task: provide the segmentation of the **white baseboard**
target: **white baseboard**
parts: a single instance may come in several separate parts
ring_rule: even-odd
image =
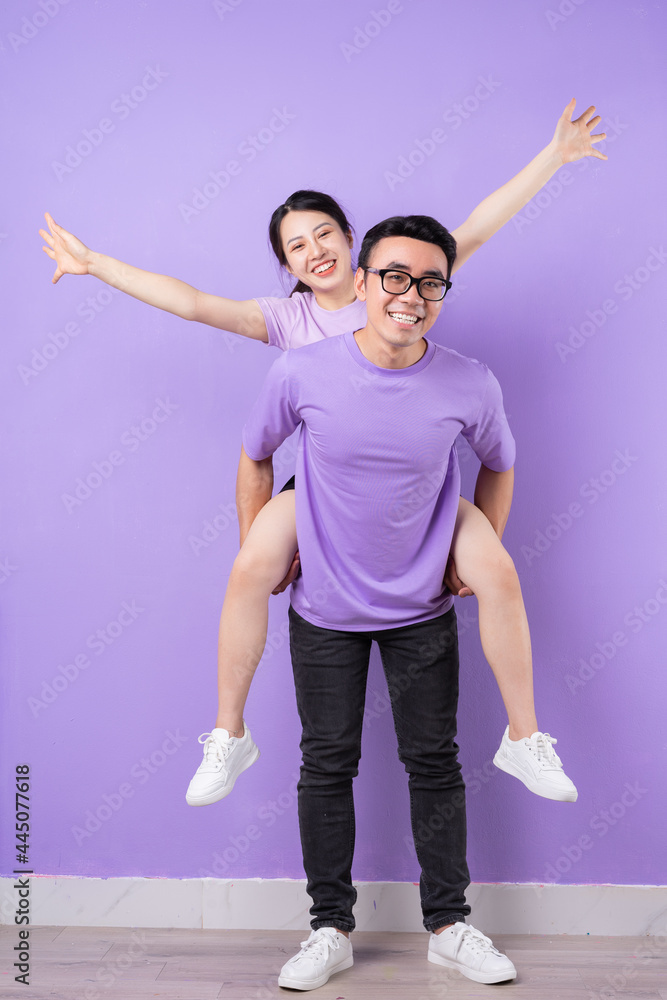
[[[30,922],[34,925],[152,927],[227,929],[291,929],[302,931],[309,927],[309,904],[304,880],[276,879],[229,879],[95,878],[32,876],[30,880]],[[667,886],[500,884],[471,884],[466,897],[472,908],[471,922],[488,934],[667,935]],[[358,931],[422,931],[418,886],[411,883],[357,882],[358,900],[355,910]],[[0,924],[13,924],[20,896],[12,878],[0,878]]]

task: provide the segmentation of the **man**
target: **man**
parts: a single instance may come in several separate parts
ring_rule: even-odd
[[[352,909],[357,896],[351,878],[354,837],[353,777],[358,773],[366,681],[371,641],[378,641],[391,697],[400,757],[408,772],[414,840],[421,871],[420,891],[424,925],[430,932],[428,960],[457,969],[475,981],[489,983],[516,978],[514,965],[464,919],[471,912],[464,895],[468,883],[464,786],[455,743],[458,688],[458,656],[455,612],[443,581],[458,505],[460,477],[453,443],[461,431],[482,461],[475,499],[496,529],[503,528],[512,499],[514,449],[497,381],[485,366],[423,339],[440,312],[456,251],[455,239],[437,222],[425,216],[392,217],[371,229],[363,240],[355,282],[357,295],[368,304],[365,328],[284,354],[273,366],[244,431],[239,493],[267,501],[272,485],[271,454],[301,424],[296,476],[296,517],[302,573],[291,590],[290,637],[298,709],[301,718],[303,763],[298,788],[299,821],[308,892],[312,898],[312,933],[300,952],[281,969],[279,986],[313,990],[353,963],[349,932],[355,927]],[[416,834],[433,817],[453,817],[427,841]]]

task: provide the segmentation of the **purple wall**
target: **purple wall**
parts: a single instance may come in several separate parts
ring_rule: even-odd
[[[299,762],[297,716],[284,634],[287,598],[271,601],[273,646],[259,671],[246,714],[263,755],[225,803],[203,809],[187,808],[183,793],[200,756],[196,736],[214,723],[216,623],[238,536],[230,511],[242,424],[275,352],[160,313],[89,278],[64,277],[55,288],[36,233],[46,209],[93,248],[235,298],[274,293],[281,283],[265,242],[269,214],[294,188],[311,186],[329,191],[351,210],[358,234],[387,214],[429,211],[454,229],[484,195],[509,178],[546,143],[568,98],[599,104],[610,160],[571,165],[460,272],[434,338],[488,363],[501,382],[519,449],[516,500],[505,539],[520,571],[533,632],[538,718],[553,733],[581,796],[573,807],[538,799],[489,764],[505,724],[500,696],[479,648],[474,599],[459,603],[462,655],[460,741],[469,788],[470,867],[477,881],[665,882],[665,622],[667,618],[664,437],[665,139],[664,6],[590,0],[439,3],[435,0],[278,4],[257,0],[106,2],[15,0],[2,14],[4,207],[1,222],[5,362],[1,390],[12,432],[5,441],[2,583],[5,695],[3,802],[8,803],[15,763],[30,762],[33,775],[32,866],[41,874],[302,877],[293,781]],[[419,869],[409,843],[407,793],[378,662],[372,660],[362,772],[356,784],[359,824],[355,877],[416,881]],[[390,177],[435,127],[447,136],[404,181]],[[78,504],[62,499],[97,468],[99,484]],[[83,838],[75,833],[97,812],[99,829]],[[4,844],[3,873],[15,867],[13,844]],[[477,464],[463,455],[468,496]],[[237,172],[210,182],[232,160]],[[85,140],[79,162],[67,151]]]

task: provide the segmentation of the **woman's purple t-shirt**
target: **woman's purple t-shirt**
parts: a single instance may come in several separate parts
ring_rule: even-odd
[[[317,302],[313,292],[295,293],[289,298],[266,297],[256,299],[262,311],[266,323],[270,345],[285,350],[297,348],[325,339],[361,329],[366,325],[367,317],[365,302],[357,300],[339,309],[333,311],[323,309]]]
[[[292,604],[297,613],[315,625],[336,630],[365,631],[414,624],[443,614],[453,602],[442,581],[458,508],[460,477],[454,442],[461,432],[484,465],[495,471],[506,471],[514,465],[515,444],[507,423],[498,382],[485,365],[429,341],[421,361],[405,369],[380,369],[363,356],[351,331],[283,354],[273,365],[244,430],[243,445],[248,456],[257,462],[268,457],[301,424],[297,465],[296,519],[302,574],[292,586]]]

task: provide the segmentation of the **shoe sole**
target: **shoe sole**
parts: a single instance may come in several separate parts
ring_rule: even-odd
[[[492,973],[484,973],[462,967],[460,963],[442,957],[436,953],[429,950],[427,958],[429,962],[457,971],[467,978],[473,981],[484,984],[490,984],[504,982],[516,979],[517,973],[515,968],[512,973],[504,974]]]
[[[542,787],[537,785],[519,771],[515,769],[511,763],[498,752],[497,752],[492,761],[496,767],[521,781],[531,792],[541,797],[556,801],[564,801],[575,802],[578,797],[578,792],[559,791]]]
[[[256,746],[255,749],[248,758],[236,775],[231,784],[225,786],[222,790],[194,798],[190,796],[186,793],[186,803],[191,806],[197,807],[215,803],[223,799],[231,793],[239,776],[253,764],[254,764],[261,754],[259,750]]]
[[[332,976],[353,966],[353,956],[349,956],[333,969],[324,975],[319,977],[315,980],[302,980],[298,981],[281,975],[278,979],[278,984],[280,987],[304,991],[316,989],[324,985]]]

